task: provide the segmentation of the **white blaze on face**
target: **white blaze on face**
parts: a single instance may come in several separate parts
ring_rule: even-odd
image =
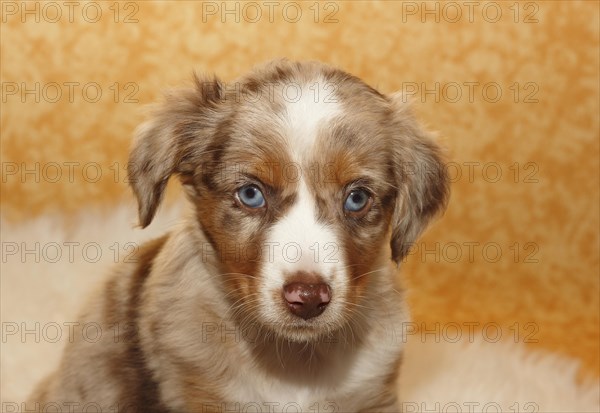
[[[294,204],[281,219],[272,226],[267,236],[267,244],[271,250],[268,256],[263,257],[261,276],[263,284],[261,294],[265,303],[269,303],[263,310],[265,317],[270,321],[277,321],[277,312],[273,308],[280,308],[280,304],[272,302],[273,296],[279,297],[288,277],[301,271],[316,274],[322,278],[331,288],[332,296],[327,312],[331,314],[339,310],[340,305],[339,298],[345,296],[347,288],[346,266],[340,241],[331,227],[317,221],[317,208],[312,194],[308,191],[305,182],[301,180]]]
[[[309,157],[315,146],[317,139],[319,127],[331,120],[336,116],[343,113],[341,106],[335,94],[335,84],[321,79],[317,79],[304,84],[292,83],[287,87],[283,87],[281,94],[285,102],[285,110],[283,124],[285,135],[290,145],[290,149],[296,162],[301,162]]]
[[[339,298],[345,295],[347,287],[346,267],[340,241],[331,227],[317,221],[318,212],[315,200],[308,188],[306,178],[317,139],[318,130],[335,116],[341,113],[341,108],[332,94],[333,86],[327,88],[325,83],[317,81],[303,85],[300,99],[287,101],[282,126],[289,145],[290,154],[302,175],[298,182],[289,183],[297,187],[296,200],[284,216],[271,227],[267,236],[267,242],[272,252],[268,257],[263,257],[262,274],[263,286],[261,294],[268,304],[264,309],[264,316],[271,321],[276,321],[277,315],[273,308],[280,308],[276,303],[272,303],[273,296],[278,296],[286,281],[286,277],[301,271],[319,275],[331,287],[332,297],[327,312],[331,314],[339,310]]]

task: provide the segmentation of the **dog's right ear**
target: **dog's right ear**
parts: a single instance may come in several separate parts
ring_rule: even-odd
[[[164,102],[154,109],[151,118],[137,129],[133,147],[130,153],[128,167],[129,182],[137,199],[140,225],[144,228],[150,224],[162,199],[167,182],[172,174],[183,174],[187,172],[182,167],[182,160],[196,157],[203,152],[208,144],[211,125],[215,124],[215,120],[219,105],[224,98],[224,86],[216,77],[206,82],[194,75],[195,88],[175,91],[167,94]]]

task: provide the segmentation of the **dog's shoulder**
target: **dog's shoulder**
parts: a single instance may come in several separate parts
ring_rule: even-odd
[[[73,340],[68,343],[58,370],[39,384],[30,398],[29,406],[40,411],[51,404],[61,406],[75,403],[80,408],[87,406],[100,406],[102,410],[117,411],[131,407],[149,412],[167,411],[159,404],[158,389],[146,365],[147,361],[140,344],[139,311],[143,291],[157,257],[163,249],[170,235],[166,235],[141,245],[131,262],[119,264],[100,289],[94,293],[84,311],[73,324]]]

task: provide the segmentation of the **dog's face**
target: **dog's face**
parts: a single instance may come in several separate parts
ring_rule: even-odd
[[[293,63],[282,61],[265,66],[227,87],[216,80],[196,81],[196,89],[172,94],[151,120],[140,128],[130,161],[130,178],[140,206],[140,217],[143,227],[151,222],[170,174],[178,174],[192,203],[207,245],[198,246],[198,254],[216,264],[232,312],[240,322],[259,323],[292,340],[309,341],[364,317],[381,286],[392,286],[387,264],[392,260],[399,262],[432,216],[447,202],[448,184],[437,148],[425,135],[399,100],[381,94],[353,76],[318,63]]]

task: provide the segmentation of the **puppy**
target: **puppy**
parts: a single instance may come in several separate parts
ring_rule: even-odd
[[[176,230],[143,246],[135,263],[122,264],[81,316],[80,323],[95,322],[106,332],[98,343],[80,339],[68,344],[59,369],[38,386],[28,407],[42,410],[48,405],[72,406],[73,411],[204,412],[398,412],[396,377],[402,353],[402,324],[409,319],[403,295],[396,277],[396,268],[429,221],[447,202],[449,187],[439,148],[418,125],[398,95],[386,96],[348,73],[317,62],[273,61],[228,86],[215,78],[195,79],[195,88],[171,93],[149,121],[140,127],[130,157],[129,177],[139,205],[141,227],[150,225],[171,175],[178,175],[193,209]]]

